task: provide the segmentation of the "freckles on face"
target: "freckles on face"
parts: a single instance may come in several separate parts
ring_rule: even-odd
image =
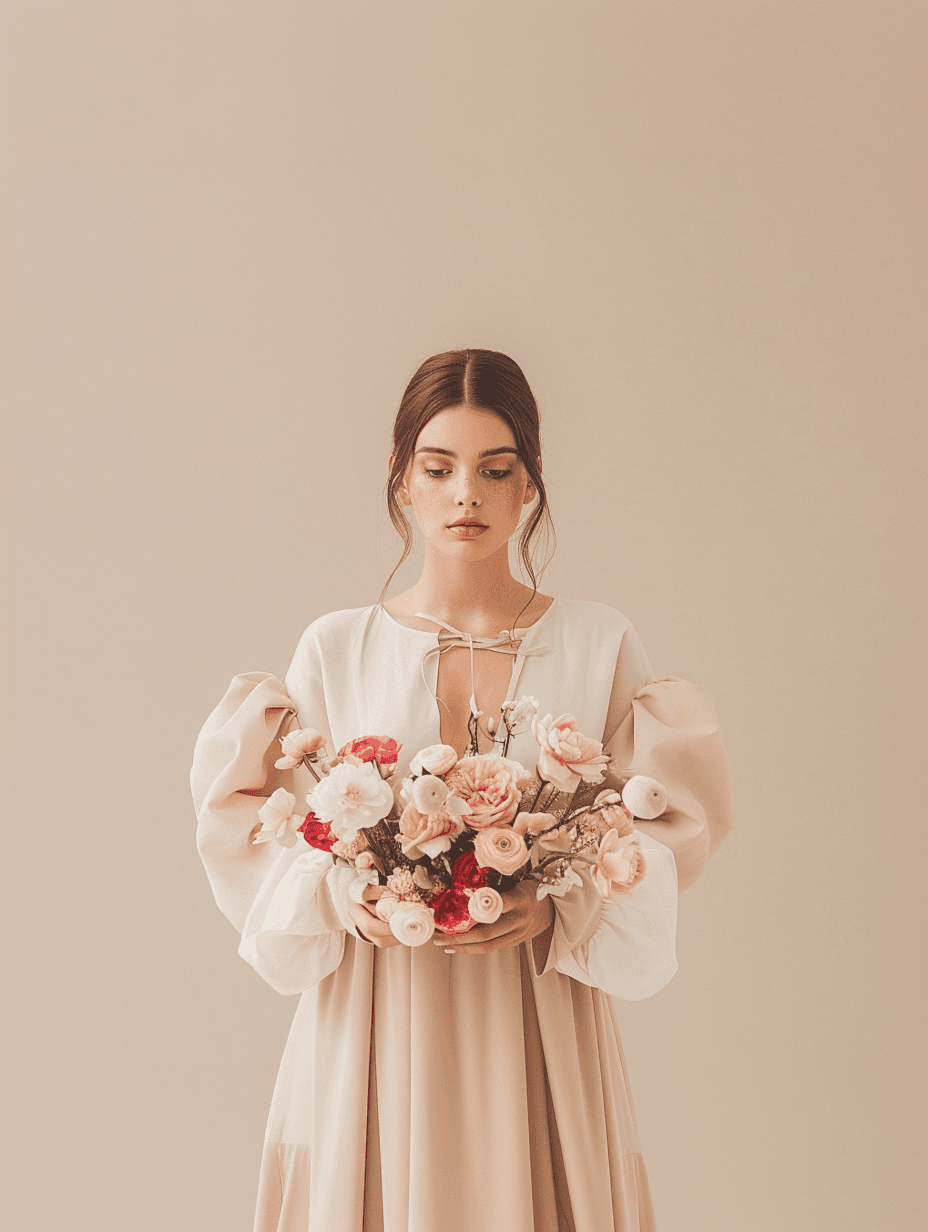
[[[480,544],[479,553],[506,540],[516,530],[525,504],[535,495],[517,450],[515,437],[508,422],[495,412],[461,406],[440,411],[421,430],[405,474],[405,487],[414,514],[427,538],[434,538],[437,545],[454,544],[455,553],[462,543]],[[465,513],[471,513],[489,528],[482,535],[463,537],[448,527]]]

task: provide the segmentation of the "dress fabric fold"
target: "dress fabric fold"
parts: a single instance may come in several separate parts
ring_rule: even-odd
[[[402,777],[418,749],[440,742],[438,707],[421,667],[426,656],[436,672],[438,635],[404,627],[377,606],[328,613],[303,633],[284,681],[261,671],[236,676],[198,735],[191,775],[199,851],[218,905],[240,934],[239,952],[276,991],[299,997],[272,1098],[258,1178],[255,1232],[471,1232],[477,1228],[524,1232],[653,1232],[656,1224],[617,1024],[615,999],[636,1000],[660,991],[674,972],[677,890],[690,883],[732,825],[728,765],[711,699],[704,689],[672,676],[656,680],[628,618],[606,604],[557,598],[535,624],[517,632],[525,645],[518,692],[537,697],[542,713],[569,714],[623,766],[659,779],[668,789],[668,811],[660,820],[638,823],[648,874],[631,893],[602,899],[589,879],[555,907],[554,940],[541,966],[530,942],[485,954],[449,955],[439,946],[376,948],[359,936],[348,915],[346,890],[352,871],[299,839],[293,848],[251,843],[263,798],[282,785],[295,794],[300,813],[314,781],[304,766],[278,771],[279,737],[292,727],[316,727],[332,752],[357,735],[390,735],[403,742],[396,775]],[[513,738],[508,755],[533,772],[538,750],[530,731]]]

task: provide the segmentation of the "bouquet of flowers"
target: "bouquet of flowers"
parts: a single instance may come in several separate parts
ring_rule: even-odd
[[[646,866],[633,820],[658,818],[668,806],[664,785],[644,776],[623,774],[602,751],[602,743],[582,735],[572,714],[539,717],[537,699],[526,696],[503,707],[504,736],[500,753],[477,754],[474,730],[468,754],[459,758],[454,748],[439,743],[419,750],[411,761],[409,776],[394,782],[400,745],[391,737],[365,736],[350,741],[328,758],[323,736],[313,728],[300,728],[280,738],[283,756],[274,763],[279,769],[305,764],[317,780],[305,799],[311,810],[304,816],[294,813],[295,795],[278,787],[259,811],[262,827],[252,842],[276,841],[291,848],[301,833],[308,844],[355,868],[357,876],[348,889],[351,898],[360,903],[367,884],[384,887],[373,908],[401,943],[414,947],[430,940],[435,930],[453,935],[496,920],[503,911],[502,893],[531,876],[538,882],[537,896],[562,896],[583,882],[576,868],[586,862],[599,893],[628,893],[645,876]],[[530,727],[540,751],[534,774],[507,756],[511,736]],[[608,772],[615,786],[597,790]]]

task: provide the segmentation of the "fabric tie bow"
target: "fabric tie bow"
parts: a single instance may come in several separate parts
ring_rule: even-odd
[[[473,652],[475,648],[490,650],[517,656],[517,660],[505,701],[511,701],[526,657],[531,655],[548,653],[548,647],[542,646],[521,647],[522,638],[514,636],[519,630],[503,630],[495,637],[476,636],[459,630],[442,620],[423,612],[415,612],[417,616],[442,626],[451,636],[428,649],[422,659],[421,668],[422,677],[428,688],[428,681],[425,674],[425,666],[429,656],[435,653],[439,654],[454,645],[469,645],[472,689],[469,703],[472,715],[476,716],[480,713],[475,699],[474,662]]]

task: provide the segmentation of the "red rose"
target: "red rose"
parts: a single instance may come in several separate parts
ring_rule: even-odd
[[[320,821],[311,811],[297,830],[303,834],[307,844],[318,849],[329,852],[337,840],[337,836],[331,829],[328,823]]]
[[[460,854],[453,865],[452,874],[452,882],[454,887],[475,890],[484,886],[486,882],[488,869],[480,867],[477,863],[473,849]]]
[[[476,922],[469,914],[469,899],[462,889],[453,886],[440,892],[431,903],[434,912],[435,926],[441,932],[452,934],[462,933],[470,930]]]
[[[358,757],[362,762],[375,761],[382,765],[391,765],[397,763],[399,747],[395,739],[385,737],[364,737],[350,741],[338,751],[338,756],[343,757],[349,754]]]

